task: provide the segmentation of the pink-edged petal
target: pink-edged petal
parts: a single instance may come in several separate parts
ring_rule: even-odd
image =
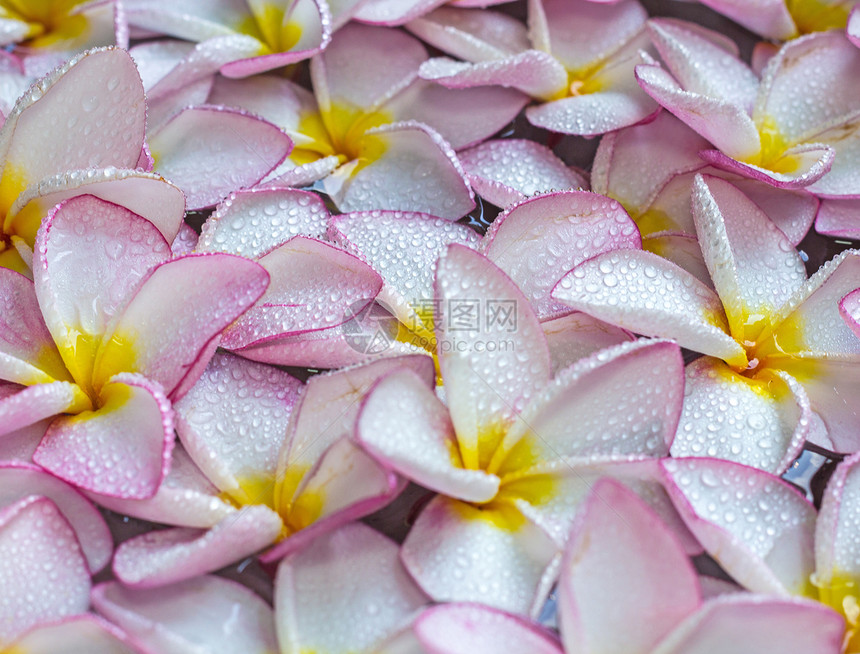
[[[58,206],[45,220],[37,238],[34,266],[35,289],[48,327],[69,369],[76,379],[86,380],[92,359],[77,351],[81,337],[89,337],[90,357],[95,356],[95,348],[110,324],[151,269],[171,256],[169,245],[162,235],[152,223],[122,207],[90,196],[74,197]]]
[[[469,182],[478,195],[497,206],[504,208],[524,200],[529,196],[564,190],[583,190],[587,185],[584,179],[568,167],[547,147],[530,140],[520,139],[505,139],[489,141],[459,153],[459,157]]]
[[[716,150],[705,150],[699,153],[701,158],[717,168],[765,183],[780,189],[798,189],[811,186],[830,171],[834,163],[836,156],[835,149],[825,143],[809,143],[793,146],[783,151],[778,159],[769,163],[768,166],[746,163]],[[769,166],[786,168],[790,172],[780,172],[775,170]]]
[[[52,423],[34,455],[35,462],[57,476],[80,488],[107,495],[129,498],[145,498],[153,496],[167,472],[174,439],[172,407],[159,386],[137,374],[121,373],[111,378],[103,387],[100,394],[101,406],[96,410],[58,418]]]
[[[301,382],[281,370],[226,354],[216,354],[199,380],[175,406],[177,429],[185,447],[210,480],[221,490],[228,493],[243,504],[262,499],[247,496],[242,483],[273,482],[280,449],[285,438],[290,413],[297,400]]]
[[[740,159],[756,157],[760,150],[760,138],[753,121],[743,109],[729,102],[683,90],[668,72],[655,65],[641,65],[636,68],[636,77],[641,87],[660,104],[729,156]]]
[[[185,207],[185,197],[179,189],[156,174],[137,170],[111,168],[91,169],[68,171],[42,180],[26,189],[18,198],[10,211],[17,215],[12,221],[17,224],[19,220],[37,224],[54,206],[75,196],[87,194],[122,207],[150,221],[158,230],[169,244],[176,236],[183,219]]]
[[[345,654],[358,651],[371,651],[399,628],[426,602],[426,598],[411,580],[398,559],[398,545],[361,523],[353,523],[316,540],[308,547],[289,556],[279,565],[275,585],[275,610],[280,649],[284,654],[298,654],[311,651],[329,654]]]
[[[501,59],[482,61],[473,64],[457,61],[447,58],[432,58],[420,66],[420,74],[423,79],[432,81],[451,89],[464,89],[483,86],[501,86],[519,90],[523,93],[537,98],[548,99],[564,90],[567,83],[567,74],[563,66],[548,53],[530,49]]]
[[[717,295],[688,272],[652,253],[638,250],[622,250],[597,256],[578,266],[555,287],[552,297],[574,308],[637,333],[676,339],[681,346],[721,358],[730,363],[745,364],[746,356],[740,345],[726,333],[728,326],[722,306]]]
[[[706,265],[725,309],[731,333],[737,341],[754,340],[762,329],[763,323],[807,280],[803,261],[784,235],[751,200],[738,189],[722,179],[697,175],[693,183],[692,210]]]
[[[681,85],[686,91],[722,100],[751,112],[759,84],[758,78],[746,64],[709,39],[702,36],[679,21],[653,19],[647,24],[651,37],[663,60]]]
[[[474,196],[466,181],[465,176],[452,148],[438,133],[423,124],[408,121],[388,124],[368,130],[362,138],[362,151],[358,160],[343,166],[325,180],[323,185],[342,212],[371,210],[383,207],[393,210],[422,212],[453,220],[459,219],[474,207]]]
[[[293,187],[297,188],[310,186],[331,174],[338,168],[339,161],[337,156],[331,155],[303,165],[295,166],[291,160],[287,159],[263,181],[263,186],[288,187]]]
[[[267,188],[244,191],[232,194],[220,204],[203,225],[197,247],[198,251],[225,252],[252,258],[260,257],[294,237],[300,235],[320,238],[325,234],[329,213],[319,196],[309,192],[283,188]]]
[[[860,48],[860,10],[855,6],[849,17],[846,29],[846,33],[847,37],[856,47]]]
[[[363,403],[356,425],[356,437],[360,444],[385,464],[425,487],[445,495],[466,501],[483,502],[492,499],[498,491],[499,478],[479,470],[463,470],[456,437],[447,409],[415,373],[406,369],[391,373],[378,382]]]
[[[822,502],[815,533],[815,584],[819,589],[820,598],[832,606],[841,599],[840,595],[851,590],[860,574],[857,531],[854,509],[860,496],[860,475],[858,471],[859,455],[855,455],[840,463],[829,481]]]
[[[0,460],[13,463],[31,463],[33,459],[33,454],[44,435],[50,423],[50,419],[46,419],[20,429],[4,434],[0,441]]]
[[[166,262],[155,269],[131,300],[104,340],[95,368],[94,377],[103,379],[118,371],[121,365],[131,356],[135,370],[160,383],[169,395],[190,371],[202,372],[196,364],[208,343],[239,316],[261,296],[269,282],[269,276],[261,266],[249,260],[233,255],[212,253],[185,256]],[[178,305],[186,308],[180,312],[175,311]]]
[[[736,581],[752,591],[780,595],[805,594],[811,591],[810,575],[813,568],[813,541],[816,511],[794,488],[776,477],[753,468],[720,459],[685,459],[667,459],[662,463],[666,487],[676,507],[690,529],[706,549]]]
[[[127,586],[142,587],[152,587],[170,584],[214,571],[234,561],[240,560],[271,544],[280,535],[283,525],[279,516],[263,505],[251,505],[225,517],[222,521],[207,531],[187,528],[176,528],[150,532],[126,541],[118,547],[113,560],[113,572]]]
[[[427,651],[448,654],[519,654],[526,652],[533,654],[562,654],[561,648],[550,632],[515,615],[477,604],[462,604],[452,603],[433,607],[423,612],[412,626],[419,642]]]
[[[0,505],[4,506],[12,504],[31,495],[37,495],[51,500],[75,533],[90,570],[94,573],[102,569],[108,562],[112,553],[113,545],[111,537],[104,520],[94,506],[77,491],[58,479],[31,465],[23,463],[4,463],[0,469]]]
[[[52,382],[25,387],[18,392],[0,400],[0,436],[23,428],[50,417],[65,413],[73,413],[90,409],[90,400],[77,385],[66,382]]]
[[[124,0],[123,5],[132,26],[159,34],[169,34],[183,39],[200,41],[232,31],[228,26],[238,24],[249,17],[248,4],[238,3],[233,0],[193,0],[178,6],[169,0]]]
[[[815,231],[830,236],[854,239],[860,239],[860,221],[858,217],[860,213],[860,200],[854,199],[823,199],[815,219]]]
[[[650,234],[642,238],[642,249],[653,253],[673,263],[689,273],[707,287],[713,289],[713,283],[702,255],[702,251],[698,241],[695,237],[684,233],[665,231]]]
[[[261,598],[240,584],[216,576],[202,576],[165,587],[152,589],[128,588],[117,582],[108,582],[95,587],[92,592],[92,600],[96,610],[128,633],[151,651],[164,652],[178,652],[205,651],[214,654],[233,654],[240,651],[244,654],[270,654],[278,651],[272,610]]]
[[[834,159],[828,173],[807,187],[808,191],[820,196],[847,196],[857,198],[860,194],[860,113],[856,113],[848,119],[812,136],[810,140],[821,143],[831,148],[834,152]]]
[[[607,480],[596,483],[590,496],[578,514],[562,566],[559,584],[559,620],[564,644],[568,651],[586,654],[609,651],[647,654],[680,621],[695,611],[701,605],[701,593],[695,571],[677,539],[656,514],[631,491],[617,482]]]
[[[157,171],[169,179],[185,192],[189,209],[198,209],[213,205],[234,191],[252,186],[261,180],[279,164],[293,148],[289,137],[273,124],[238,110],[212,106],[185,109],[148,138]]]
[[[616,201],[583,190],[556,193],[527,200],[509,208],[494,220],[487,232],[481,248],[485,255],[516,283],[531,303],[539,317],[543,319],[568,311],[550,297],[551,290],[566,273],[585,260],[607,251],[630,248],[639,249],[641,242],[637,228],[625,210]]]
[[[435,8],[444,3],[444,0],[368,0],[359,3],[358,9],[354,18],[362,22],[375,25],[397,26],[405,23],[431,11]]]
[[[0,511],[0,582],[5,600],[0,607],[0,643],[5,645],[35,625],[69,616],[85,613],[89,605],[90,576],[85,559],[73,530],[54,503],[46,497],[28,496]]]
[[[860,288],[846,295],[840,303],[839,308],[840,313],[851,330],[860,338]]]
[[[472,601],[520,614],[532,614],[539,609],[548,591],[543,579],[557,552],[557,546],[546,533],[523,517],[516,508],[507,505],[478,508],[460,501],[438,496],[429,503],[419,516],[402,546],[401,557],[406,567],[422,589],[436,601]]]
[[[810,652],[825,654],[837,654],[842,651],[844,621],[838,614],[816,602],[798,598],[776,598],[742,593],[720,597],[706,602],[702,609],[691,616],[654,650],[652,654],[711,654],[715,652],[730,652],[740,654],[803,654]]]
[[[860,63],[860,52],[845,37],[843,32],[834,30],[829,32],[820,32],[796,39],[785,45],[770,61],[763,75],[760,92],[754,113],[757,123],[772,122],[780,138],[790,145],[805,141],[825,127],[833,125],[856,113],[860,92],[857,85],[844,83]],[[809,89],[813,84],[818,88],[827,89],[827,102],[802,102],[807,95],[804,89]]]
[[[33,282],[21,274],[6,268],[0,268],[0,379],[21,384],[49,383],[53,380],[71,380],[42,317]]]
[[[797,36],[797,29],[784,0],[726,0],[704,0],[702,4],[706,5],[721,13],[750,30],[757,33],[766,38],[777,40],[787,40]]]
[[[26,652],[28,654],[53,654],[60,651],[66,654],[138,654],[141,650],[129,639],[127,635],[111,624],[95,616],[87,614],[47,624],[38,625],[14,643],[12,651]]]
[[[561,317],[546,321],[541,323],[549,347],[552,364],[552,376],[555,377],[562,369],[605,348],[633,340],[633,336],[628,332],[581,312],[574,312]]]
[[[196,231],[186,223],[182,222],[175,238],[171,245],[171,251],[174,257],[184,256],[191,253],[196,249],[198,241],[198,235]]]
[[[482,456],[490,453],[501,430],[510,423],[529,398],[548,381],[550,368],[549,351],[540,324],[527,299],[511,280],[490,260],[465,246],[451,244],[437,265],[435,298],[441,303],[436,328],[439,364],[465,469],[477,469]]]
[[[766,370],[751,378],[738,375],[721,361],[706,357],[689,364],[686,369],[686,386],[683,412],[671,452],[674,457],[707,456],[732,461],[777,474],[784,473],[800,453],[807,436],[811,415],[809,400],[802,386],[791,376],[781,371]]]
[[[91,493],[87,494],[100,505],[122,515],[127,515],[150,521],[185,527],[204,528],[212,527],[236,511],[233,505],[221,496],[220,492],[203,474],[181,446],[177,446],[172,452],[170,470],[153,497],[141,500],[126,499]]]
[[[9,205],[24,188],[44,178],[64,171],[113,165],[133,169],[138,161],[144,137],[145,111],[143,88],[132,59],[123,49],[108,48],[85,52],[54,71],[18,101],[6,120],[0,133],[0,151],[5,161],[3,180],[0,186],[4,199],[3,210],[8,211]]]
[[[821,215],[818,199],[809,192],[802,190],[778,189],[758,181],[747,179],[732,179],[732,183],[757,205],[784,234],[792,246],[796,246],[808,232],[814,218]],[[822,232],[817,226],[817,231]],[[822,202],[821,207],[826,203]]]

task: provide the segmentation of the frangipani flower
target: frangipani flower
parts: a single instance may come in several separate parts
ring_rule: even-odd
[[[806,33],[830,30],[836,28],[845,28],[853,7],[857,4],[856,0],[756,0],[752,2],[741,0],[698,0],[703,4],[727,16],[752,31],[765,38],[777,40],[789,40]]]
[[[153,496],[168,468],[174,439],[171,400],[181,397],[201,373],[222,330],[260,297],[268,283],[268,274],[255,262],[225,254],[191,255],[173,258],[167,241],[151,222],[120,207],[88,195],[62,202],[46,218],[38,234],[33,265],[34,282],[11,270],[0,269],[5,328],[0,336],[0,377],[19,386],[16,392],[0,400],[3,433],[55,416],[32,458],[38,464],[79,487],[107,495],[142,498]]]
[[[424,591],[437,600],[482,602],[517,613],[538,611],[554,577],[552,563],[564,542],[577,499],[595,476],[615,473],[646,489],[651,458],[665,455],[674,433],[682,397],[680,352],[666,341],[643,341],[619,345],[577,362],[550,380],[550,355],[541,327],[525,296],[486,258],[463,245],[451,245],[436,267],[436,295],[442,309],[436,320],[439,360],[447,408],[414,373],[395,371],[379,381],[364,403],[357,422],[357,438],[366,449],[399,473],[441,494],[424,509],[403,544],[403,562]]]
[[[181,192],[157,175],[136,170],[143,146],[145,123],[145,100],[140,80],[129,54],[116,48],[88,52],[72,60],[33,86],[29,92],[20,98],[0,130],[0,159],[2,166],[0,185],[0,216],[2,220],[2,237],[0,241],[0,266],[28,274],[34,240],[42,219],[55,204],[77,194],[87,193],[124,206],[149,219],[170,243],[176,235],[183,218],[184,200]]]
[[[580,0],[537,0],[529,4],[529,28],[509,17],[490,11],[442,8],[408,24],[408,28],[429,43],[471,64],[440,57],[421,65],[421,76],[452,88],[499,85],[518,89],[543,103],[527,108],[526,116],[532,124],[557,132],[587,136],[601,134],[643,121],[657,108],[637,87],[632,73],[635,65],[653,60],[643,51],[650,46],[645,27],[647,13],[636,0],[624,0],[606,5]]]
[[[860,51],[839,31],[813,34],[787,43],[769,60],[761,79],[726,44],[724,37],[695,26],[672,21],[652,20],[649,27],[654,43],[672,74],[657,65],[638,66],[635,72],[642,88],[663,106],[713,144],[716,149],[702,151],[701,156],[714,166],[782,188],[802,188],[821,196],[853,196],[860,192],[860,175],[856,163],[859,85],[853,73],[860,64]]]
[[[229,77],[244,77],[279,68],[311,57],[326,46],[330,38],[332,27],[332,17],[327,3],[319,0],[300,0],[293,2],[278,0],[267,2],[255,0],[122,0],[129,25],[193,41],[213,40],[211,52],[218,58],[221,72]],[[352,4],[348,1],[334,6]]]
[[[750,200],[724,179],[697,176],[693,193],[693,214],[702,250],[716,293],[685,271],[650,252],[626,250],[600,255],[576,267],[553,291],[554,299],[636,333],[675,338],[681,346],[709,355],[688,365],[684,411],[672,451],[674,455],[707,455],[736,460],[772,471],[784,471],[798,453],[807,437],[838,451],[854,451],[858,448],[856,415],[849,399],[857,392],[860,342],[839,315],[839,301],[858,286],[860,258],[855,250],[842,253],[807,280],[803,261],[784,236]]]
[[[117,577],[127,585],[146,587],[168,584],[209,572],[274,545],[262,558],[275,561],[335,527],[370,513],[390,502],[403,487],[399,480],[349,441],[359,405],[368,388],[382,375],[404,368],[417,372],[428,386],[434,379],[429,357],[398,357],[312,377],[305,386],[278,369],[225,354],[216,356],[195,386],[176,404],[177,428],[186,451],[205,477],[200,483],[186,473],[174,493],[189,489],[198,499],[182,502],[183,513],[170,504],[169,478],[164,493],[144,502],[109,502],[110,507],[135,515],[182,526],[134,537],[118,547],[112,566]],[[205,500],[220,506],[216,513]]]
[[[4,652],[15,654],[54,654],[61,652],[72,654],[147,654],[124,633],[109,623],[93,615],[86,614],[38,625],[16,640]]]

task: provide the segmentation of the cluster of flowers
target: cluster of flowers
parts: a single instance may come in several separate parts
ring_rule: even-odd
[[[615,652],[674,654],[860,653],[860,264],[860,149],[860,8],[847,0],[702,0],[698,15],[736,21],[763,39],[743,58],[735,41],[700,24],[650,15],[638,0],[540,0],[488,10],[483,0],[165,0],[0,0],[0,292],[0,650],[17,654],[561,654]],[[822,493],[802,492],[784,478],[824,454],[830,476]],[[544,143],[586,147],[597,136],[588,171],[569,165]],[[811,237],[836,256],[821,266],[806,253]],[[476,205],[501,211],[488,226],[476,218]]]

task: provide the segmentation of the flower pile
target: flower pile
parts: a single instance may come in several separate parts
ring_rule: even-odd
[[[15,654],[274,654],[860,654],[860,248],[860,4],[850,0],[700,0],[525,0],[504,4],[467,0],[0,0],[0,402],[0,651]]]

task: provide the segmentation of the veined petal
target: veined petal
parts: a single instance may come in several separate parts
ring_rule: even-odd
[[[185,652],[205,650],[214,654],[231,654],[240,650],[244,654],[270,654],[278,651],[272,610],[259,596],[240,584],[218,577],[206,575],[164,587],[150,589],[128,588],[117,582],[109,582],[96,586],[92,593],[92,601],[99,613],[120,626],[137,640],[154,651],[165,652]]]
[[[213,354],[206,350],[207,344],[257,300],[268,286],[269,276],[259,264],[237,256],[218,253],[189,255],[173,259],[155,268],[136,293],[104,339],[95,365],[94,378],[104,379],[127,368],[130,358],[133,369],[160,383],[169,395],[191,371],[202,372],[197,363],[202,353]],[[177,313],[176,306],[184,306],[185,310]]]
[[[320,238],[325,234],[329,213],[319,196],[311,192],[282,188],[267,188],[243,191],[232,194],[220,204],[203,225],[197,251],[224,252],[254,258],[263,256],[298,235]]]
[[[783,473],[798,456],[806,439],[812,417],[808,398],[802,386],[792,377],[784,372],[765,369],[752,378],[737,374],[720,360],[706,357],[693,362],[686,367],[686,381],[683,411],[671,452],[674,457],[706,456],[732,461],[777,474]]]
[[[552,297],[574,308],[637,333],[676,339],[681,346],[724,359],[732,365],[746,366],[746,356],[740,345],[726,333],[728,326],[722,306],[716,294],[685,270],[649,252],[634,250],[620,250],[596,256],[579,265],[559,282],[553,291]]]
[[[271,544],[279,535],[283,527],[282,521],[276,513],[262,505],[251,505],[225,517],[222,521],[207,531],[185,528],[178,528],[153,531],[126,541],[118,547],[114,557],[113,570],[116,577],[126,585],[136,587],[152,587],[170,584],[214,571],[234,561],[240,560]]]
[[[860,172],[858,162],[860,158],[860,111],[845,120],[810,137],[811,141],[825,145],[834,151],[834,158],[827,174],[806,187],[809,192],[825,197],[831,196],[835,197],[844,196],[856,198],[860,193]]]
[[[73,530],[54,503],[46,497],[28,496],[0,511],[0,559],[6,563],[0,569],[0,585],[4,590],[5,601],[0,609],[0,642],[5,646],[35,625],[86,612],[89,604],[90,576],[85,559]]]
[[[519,614],[531,614],[539,610],[549,589],[542,581],[546,571],[558,553],[557,546],[545,532],[527,520],[515,507],[507,505],[478,508],[456,500],[438,496],[427,505],[419,516],[402,546],[401,557],[407,569],[422,589],[436,601],[472,601]]]
[[[356,437],[360,444],[386,465],[425,487],[445,495],[466,501],[483,502],[492,499],[498,491],[499,478],[479,470],[463,470],[456,437],[447,409],[415,373],[407,369],[391,372],[378,382],[363,403],[356,425]]]
[[[58,418],[52,423],[34,455],[34,461],[48,471],[80,488],[107,495],[129,498],[146,498],[154,495],[168,469],[174,438],[172,409],[160,386],[136,374],[122,373],[110,378],[100,391],[101,406],[95,410]]]
[[[353,523],[314,541],[313,545],[291,555],[279,564],[275,585],[275,603],[276,623],[281,651],[285,654],[298,654],[312,651],[333,654],[372,650],[400,627],[426,602],[426,598],[409,576],[398,559],[398,548],[396,544],[363,524]]]
[[[448,603],[427,609],[416,620],[413,629],[422,647],[429,651],[450,654],[519,654],[526,652],[533,654],[562,654],[562,650],[554,637],[549,632],[515,615],[477,604]]]
[[[234,191],[252,186],[261,180],[285,159],[292,149],[292,140],[276,126],[242,111],[212,106],[204,106],[185,109],[148,138],[157,171],[175,183],[185,193],[189,209],[199,209],[213,205]]]
[[[487,463],[504,432],[528,399],[548,381],[550,368],[548,347],[538,320],[527,299],[511,280],[487,258],[463,245],[451,245],[437,265],[435,298],[441,302],[436,328],[439,364],[464,467],[477,470]]]
[[[585,260],[607,251],[630,248],[639,249],[641,242],[636,225],[617,202],[594,193],[583,191],[568,191],[532,198],[509,208],[494,220],[482,243],[481,251],[516,283],[528,299],[541,320],[567,311],[550,297],[551,290],[566,273]]]
[[[667,459],[662,462],[666,487],[678,510],[690,529],[706,549],[735,580],[754,592],[761,592],[783,596],[807,594],[811,591],[810,575],[813,568],[813,540],[816,511],[795,489],[776,477],[756,469],[717,459]]]
[[[718,178],[697,175],[693,183],[692,211],[705,261],[728,318],[731,334],[738,342],[755,341],[762,329],[769,325],[769,320],[794,292],[798,290],[806,280],[805,264],[783,234],[752,201],[733,185]]]
[[[561,569],[558,616],[564,644],[568,651],[586,654],[601,652],[628,652],[632,654],[646,654],[682,620],[698,609],[701,603],[701,592],[695,571],[677,539],[656,514],[631,491],[618,482],[606,480],[596,483],[589,497],[579,511]],[[660,606],[659,611],[651,612],[644,607]]]

